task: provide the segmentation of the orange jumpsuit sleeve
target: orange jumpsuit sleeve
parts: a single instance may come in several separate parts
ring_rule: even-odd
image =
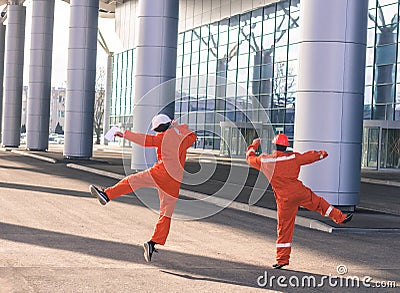
[[[139,133],[132,132],[128,130],[125,130],[124,134],[124,138],[139,145],[147,147],[160,147],[161,145],[161,138],[158,136],[151,135]]]
[[[186,149],[187,149],[193,145],[195,143],[197,136],[194,132],[190,130],[186,124],[182,124],[177,126],[176,127],[180,133],[180,134],[184,136],[184,141],[183,139],[182,146]]]
[[[247,149],[246,156],[246,160],[250,166],[259,170],[261,169],[261,156],[256,156],[256,151],[259,146],[259,143],[252,143]]]
[[[311,150],[313,151],[309,151],[302,154],[296,154],[296,158],[299,164],[302,165],[310,164],[316,161],[320,160],[324,158],[323,154],[319,151]]]

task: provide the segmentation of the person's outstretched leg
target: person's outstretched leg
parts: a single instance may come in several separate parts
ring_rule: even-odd
[[[346,215],[338,209],[329,204],[323,197],[319,196],[318,196],[313,192],[309,189],[309,195],[307,195],[307,199],[303,200],[300,204],[302,206],[307,209],[312,211],[316,211],[322,215],[328,217],[330,217],[334,222],[339,224],[344,222],[343,221],[346,219]]]
[[[276,259],[277,263],[273,265],[273,267],[279,269],[284,266],[289,264],[290,255],[291,251],[291,245],[294,228],[296,215],[298,207],[290,204],[287,202],[277,203],[277,209],[278,207],[277,216],[278,223],[277,226],[277,233],[278,235],[276,243]]]
[[[106,188],[105,192],[110,199],[111,200],[116,198],[120,196],[134,191],[143,187],[155,187],[156,185],[154,180],[149,170],[146,170],[141,172],[127,176],[119,182],[113,186]]]
[[[98,198],[100,202],[104,205],[109,201],[114,199],[122,195],[127,194],[136,190],[143,187],[152,187],[156,186],[152,177],[149,171],[145,169],[145,171],[130,175],[126,177],[113,186],[107,188],[102,190],[93,185],[90,185],[90,191],[92,195]]]

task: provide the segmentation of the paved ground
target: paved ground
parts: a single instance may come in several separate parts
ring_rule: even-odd
[[[375,169],[364,169],[363,168],[362,173],[363,178],[378,179],[378,180],[389,181],[400,183],[400,175],[399,170],[387,169],[381,169],[378,171]]]
[[[270,266],[274,261],[276,222],[266,218],[228,209],[201,221],[174,221],[168,242],[154,258],[152,263],[145,263],[141,246],[151,235],[157,215],[146,208],[133,196],[125,196],[104,207],[88,195],[88,184],[101,182],[105,185],[113,184],[115,180],[67,168],[63,162],[52,164],[9,152],[0,152],[0,292],[146,292],[155,291],[178,292],[244,292],[260,290],[257,279],[262,286],[267,278],[273,286],[267,284],[263,290],[316,292],[321,290],[326,292],[361,291],[357,289],[329,286],[327,276],[339,276],[335,268],[344,264],[349,272],[343,276],[371,277],[370,286],[388,285],[380,281],[395,281],[400,284],[400,266],[398,262],[400,235],[388,233],[370,234],[332,234],[296,227],[293,243],[293,253],[290,266],[284,271],[271,270]],[[317,283],[326,278],[324,288],[292,288],[290,284],[314,278]],[[380,292],[396,292],[396,289],[385,288]],[[279,276],[282,281],[287,287],[279,286],[277,282]]]

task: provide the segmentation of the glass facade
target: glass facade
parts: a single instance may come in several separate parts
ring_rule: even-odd
[[[400,45],[399,32],[399,0],[369,0],[368,30],[366,60],[365,92],[364,107],[364,120],[368,121],[364,123],[362,167],[379,168],[400,168],[400,151],[399,147],[400,137],[400,62],[399,49]],[[381,123],[386,120],[389,123]]]
[[[221,143],[221,137],[224,133],[233,130],[221,130],[221,122],[231,121],[242,125],[238,133],[233,133],[225,140],[236,141],[235,136],[242,134],[248,143],[255,135],[254,126],[242,124],[250,121],[254,123],[261,122],[256,110],[265,111],[268,115],[273,128],[276,132],[285,132],[292,141],[294,126],[294,111],[296,95],[299,5],[299,1],[284,1],[262,8],[190,30],[179,35],[178,50],[177,79],[181,82],[177,86],[177,96],[175,108],[176,117],[186,123],[197,132],[199,139],[196,147],[221,150],[224,154],[226,149]],[[234,154],[240,155],[244,151],[242,145],[231,145]]]
[[[110,125],[116,125],[121,128],[128,129],[132,128],[133,100],[134,93],[135,69],[135,58],[134,49],[132,49],[127,51],[114,55],[113,60],[113,82],[110,117]]]
[[[297,78],[300,5],[300,0],[286,0],[180,33],[178,39],[177,80],[175,111],[175,118],[187,124],[197,132],[199,139],[196,144],[197,148],[220,150],[221,154],[225,154],[226,147],[220,137],[233,141],[235,137],[242,134],[246,141],[254,137],[256,129],[245,125],[250,119],[258,125],[263,123],[258,111],[265,111],[268,115],[274,132],[286,132],[292,144],[294,132],[294,118],[297,89]],[[367,41],[364,116],[364,120],[379,120],[400,121],[400,88],[399,23],[399,0],[369,0],[368,36]],[[132,103],[134,91],[134,49],[115,55],[114,60],[113,94],[111,112],[111,123],[130,129],[132,122]],[[389,167],[396,167],[400,156],[394,149],[397,145],[394,141],[400,137],[398,131],[377,131],[364,129],[364,150],[370,146],[372,151],[363,151],[363,166],[372,166],[375,155],[372,149],[379,147],[375,152],[381,152],[384,146],[386,154],[380,155],[380,166]],[[228,121],[241,126],[238,133],[233,133],[231,128],[223,129],[222,125],[229,125]],[[242,149],[240,142],[234,148]],[[238,150],[236,154],[241,155],[244,150]],[[375,139],[379,132],[383,137]]]
[[[364,115],[364,119],[371,120],[400,120],[400,76],[398,76],[400,68],[399,64],[400,60],[398,55],[399,47],[399,37],[398,33],[399,19],[399,1],[395,0],[369,0],[368,34],[367,45],[366,64]]]

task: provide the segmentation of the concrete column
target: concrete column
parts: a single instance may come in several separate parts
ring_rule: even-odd
[[[27,149],[32,150],[48,150],[49,126],[51,89],[52,56],[53,40],[54,8],[55,4],[55,0],[33,0],[32,15],[30,61],[28,98],[27,103]]]
[[[160,111],[174,119],[174,109],[175,89],[172,83],[168,85],[168,89],[158,91],[150,95],[145,96],[148,92],[164,82],[176,78],[176,72],[177,44],[179,9],[179,0],[139,0],[137,20],[138,28],[138,34],[136,50],[136,62],[135,91],[133,117],[133,131],[145,133],[149,131],[152,117],[160,112]],[[131,169],[142,170],[152,165],[156,160],[155,150],[151,148],[144,148],[134,144],[132,150],[132,156]]]
[[[110,126],[110,118],[111,104],[112,88],[112,84],[113,62],[113,53],[110,53],[107,59],[106,80],[105,96],[104,105],[103,129],[104,134],[109,130]],[[108,145],[108,141],[103,137],[103,143],[104,145]]]
[[[2,127],[2,123],[1,119],[3,111],[2,112],[3,100],[3,89],[4,69],[5,61],[4,56],[5,58],[5,46],[6,26],[2,23],[0,23],[0,139],[1,137]]]
[[[10,3],[8,7],[7,16],[8,23],[6,33],[6,40],[4,76],[4,92],[3,107],[2,124],[3,128],[2,135],[2,145],[9,147],[18,147],[20,144],[21,118],[22,102],[23,74],[24,58],[26,7]]]
[[[65,133],[64,156],[68,158],[89,158],[92,156],[93,144],[93,125],[96,73],[97,40],[98,26],[98,18],[99,0],[70,0],[70,18],[69,41],[68,57],[67,80],[67,88],[65,112]]]
[[[368,0],[340,0],[330,1],[309,0],[301,2],[301,26],[302,32],[300,38],[298,84],[298,94],[296,103],[294,149],[301,152],[312,149],[325,149],[329,154],[328,158],[323,161],[302,168],[300,179],[318,194],[323,196],[332,204],[340,206],[353,206],[359,204],[359,196],[363,111],[365,68],[368,4]]]

